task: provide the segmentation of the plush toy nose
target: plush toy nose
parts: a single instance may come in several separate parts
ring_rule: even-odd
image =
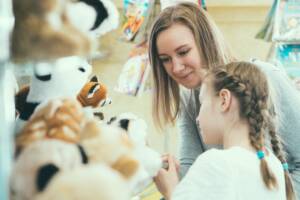
[[[123,119],[121,120],[120,121],[120,127],[127,131],[128,130],[129,120],[127,119]]]

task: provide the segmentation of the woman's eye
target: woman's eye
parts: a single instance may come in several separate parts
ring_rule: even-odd
[[[191,50],[187,49],[189,50],[184,50],[177,53],[181,56],[184,56]]]
[[[166,63],[170,61],[170,58],[160,58],[160,59],[162,63]]]

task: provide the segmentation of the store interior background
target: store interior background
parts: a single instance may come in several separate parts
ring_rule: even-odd
[[[128,58],[128,54],[135,44],[126,42],[120,39],[121,33],[120,29],[112,32],[101,38],[100,43],[100,48],[105,56],[92,62],[93,68],[93,73],[98,75],[100,79],[108,88],[109,94],[112,99],[113,103],[103,109],[106,118],[116,115],[123,112],[131,112],[136,114],[147,122],[148,126],[148,138],[150,146],[162,153],[172,153],[177,155],[178,139],[178,132],[174,126],[167,127],[165,131],[160,131],[154,126],[152,118],[152,96],[151,92],[145,92],[139,97],[135,97],[117,92],[113,89],[116,87],[118,78],[124,64]],[[227,41],[231,46],[236,55],[241,59],[248,60],[251,58],[256,58],[266,60],[271,44],[261,40],[255,39],[255,35],[260,29],[272,4],[272,0],[206,0],[209,13],[216,22],[223,33]],[[115,0],[121,14],[123,0]]]

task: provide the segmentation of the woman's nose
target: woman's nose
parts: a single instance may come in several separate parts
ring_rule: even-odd
[[[185,66],[180,62],[178,61],[180,60],[174,59],[173,62],[173,73],[176,74],[181,73],[185,68]]]

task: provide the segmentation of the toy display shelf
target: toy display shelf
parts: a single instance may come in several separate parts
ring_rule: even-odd
[[[9,185],[8,183],[10,171],[11,169],[13,149],[13,131],[15,115],[14,97],[14,93],[16,88],[16,83],[15,79],[12,65],[8,62],[9,54],[9,35],[11,30],[12,30],[14,19],[12,16],[12,7],[11,0],[0,0],[0,127],[1,125],[0,134],[0,200],[9,200]]]
[[[274,17],[273,37],[273,41],[271,58],[283,68],[294,82],[298,90],[300,91],[300,29],[300,0],[278,0],[276,6],[275,19]]]
[[[15,115],[14,97],[15,83],[16,85],[12,68],[9,64],[4,62],[0,62],[0,124],[1,128],[0,135],[0,200],[4,200],[8,199],[8,190],[9,192],[8,184],[9,176],[11,168],[12,161],[13,147],[13,131]]]

